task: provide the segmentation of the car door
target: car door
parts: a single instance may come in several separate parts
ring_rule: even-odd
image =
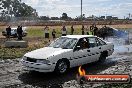
[[[106,50],[106,48],[108,48],[107,44],[103,41],[101,39],[97,38],[97,44],[99,48],[100,52],[102,52]]]
[[[100,54],[101,50],[100,52],[101,47],[98,46],[97,39],[96,37],[89,37],[87,38],[89,43],[89,47],[90,53],[89,53],[91,57],[89,58],[91,58],[91,62],[93,62],[97,61],[100,56]]]
[[[91,60],[90,59],[89,56],[90,58],[89,53],[91,53],[87,50],[89,50],[88,43],[87,39],[85,38],[81,38],[78,42],[73,51],[73,56],[74,62],[73,62],[75,66],[83,65],[84,64],[89,63],[85,61]]]

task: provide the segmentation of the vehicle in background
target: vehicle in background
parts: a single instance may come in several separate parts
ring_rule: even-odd
[[[16,38],[17,36],[17,28],[11,28],[11,33],[10,37],[12,37]],[[27,36],[28,32],[27,34],[26,27],[22,27],[23,32],[22,35],[23,33],[22,37],[23,37]],[[7,35],[6,30],[4,31],[2,31],[2,35],[6,37]]]
[[[55,72],[60,74],[64,73],[70,68],[77,66],[81,66],[81,65],[93,62],[99,61],[104,62],[106,58],[114,52],[114,47],[113,43],[107,42],[106,42],[98,37],[91,35],[66,35],[68,36],[63,36],[59,38],[54,41],[47,47],[46,47],[29,52],[24,55],[21,61],[21,63],[25,66],[30,70],[32,71],[45,72],[51,72],[55,71]]]

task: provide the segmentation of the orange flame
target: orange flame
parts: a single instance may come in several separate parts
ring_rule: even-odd
[[[81,65],[78,70],[79,71],[79,75],[82,76],[84,76],[86,73],[84,69],[81,69]]]

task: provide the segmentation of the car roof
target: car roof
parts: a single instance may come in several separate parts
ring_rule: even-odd
[[[68,36],[63,36],[61,37],[73,38],[77,38],[78,39],[86,37],[95,37],[97,36],[89,35],[66,35]]]
[[[14,29],[18,29],[16,28],[10,28],[14,30]]]

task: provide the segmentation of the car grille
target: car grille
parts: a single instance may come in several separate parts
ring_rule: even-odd
[[[31,58],[27,57],[27,61],[32,62],[36,62],[38,60]]]

